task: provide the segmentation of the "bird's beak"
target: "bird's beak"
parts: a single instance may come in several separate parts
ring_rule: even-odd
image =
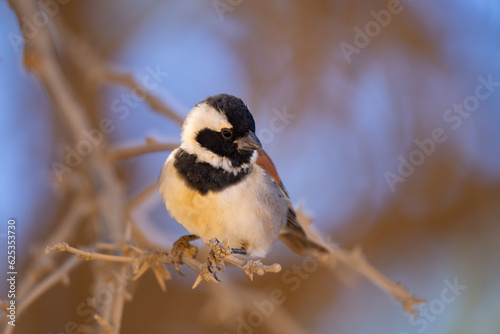
[[[238,150],[242,150],[251,151],[262,148],[262,146],[258,138],[257,137],[254,132],[250,131],[249,131],[247,135],[235,141],[237,143],[238,149]]]

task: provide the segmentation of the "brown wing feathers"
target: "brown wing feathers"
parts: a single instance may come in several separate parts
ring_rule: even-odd
[[[256,163],[258,165],[268,172],[278,184],[282,185],[280,178],[274,164],[268,155],[263,149],[259,149],[258,152],[258,157]]]
[[[280,236],[280,240],[296,253],[300,255],[306,255],[311,250],[317,250],[323,253],[328,253],[327,249],[313,241],[309,239],[297,219],[297,217],[289,198],[288,194],[282,183],[274,164],[268,155],[264,150],[260,149],[258,151],[259,155],[256,164],[265,170],[276,182],[280,187],[285,197],[287,198],[289,209],[287,213],[287,220],[286,227]]]

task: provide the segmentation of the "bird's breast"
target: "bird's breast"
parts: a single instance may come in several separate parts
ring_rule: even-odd
[[[189,185],[174,166],[172,157],[174,151],[165,164],[160,177],[160,191],[166,206],[172,217],[185,227],[189,232],[198,236],[205,240],[217,238],[221,241],[227,238],[230,247],[237,248],[246,247],[247,251],[259,256],[264,256],[270,246],[279,236],[279,230],[286,221],[286,214],[288,207],[285,199],[280,196],[277,186],[263,169],[256,165],[244,179],[234,185],[230,185],[216,192],[210,191],[204,194]]]

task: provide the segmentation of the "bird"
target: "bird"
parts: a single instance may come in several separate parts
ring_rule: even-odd
[[[183,249],[190,246],[189,242],[200,238],[204,240],[227,240],[227,244],[234,253],[260,258],[265,257],[274,242],[280,239],[295,253],[303,255],[316,251],[323,254],[329,252],[325,247],[308,237],[298,220],[289,196],[270,157],[264,150],[256,134],[255,121],[247,106],[240,98],[227,94],[220,94],[208,97],[194,106],[187,116],[182,126],[180,146],[171,152],[164,164],[159,179],[159,190],[167,210],[173,218],[191,234],[179,238],[174,247],[176,270],[181,262],[181,254]]]

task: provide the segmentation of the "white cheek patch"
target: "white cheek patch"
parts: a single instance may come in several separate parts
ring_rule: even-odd
[[[215,131],[219,131],[224,128],[232,128],[232,126],[227,119],[224,114],[221,113],[205,103],[203,103],[194,107],[188,115],[184,123],[183,127],[182,140],[195,139],[195,135],[200,131],[205,128],[211,129]]]
[[[197,134],[203,129],[208,128],[215,131],[219,131],[224,128],[232,128],[232,126],[224,115],[207,104],[203,103],[194,107],[188,115],[184,123],[181,138],[182,144],[181,146],[186,152],[197,156],[199,160],[210,164],[215,167],[224,168],[225,170],[233,172],[234,170],[229,159],[222,157],[203,147],[196,141]]]
[[[215,131],[219,131],[224,128],[232,128],[232,126],[223,114],[204,103],[194,107],[188,115],[184,123],[181,138],[182,143],[186,151],[193,154],[201,151],[199,150],[207,151],[196,141],[196,137],[199,132],[204,129],[207,128],[211,129]]]

